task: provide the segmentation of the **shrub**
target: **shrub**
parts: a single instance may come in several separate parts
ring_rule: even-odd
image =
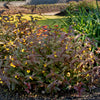
[[[97,73],[97,68],[98,60],[97,58],[92,51],[92,47],[95,46],[93,42],[88,37],[84,38],[85,34],[81,34],[77,33],[70,27],[68,31],[68,33],[62,32],[58,27],[58,25],[55,25],[54,28],[49,28],[49,26],[35,27],[34,21],[33,20],[29,21],[25,20],[22,20],[20,16],[18,17],[18,21],[13,23],[5,22],[1,19],[1,27],[2,39],[1,37],[2,42],[0,48],[1,48],[0,53],[0,65],[1,63],[0,72],[0,83],[7,85],[10,89],[15,90],[21,88],[19,89],[24,89],[25,91],[29,93],[34,91],[38,92],[53,93],[53,94],[59,92],[74,89],[80,94],[81,94],[83,90],[87,89],[92,86],[93,78],[95,77],[95,73]]]
[[[66,10],[67,16],[70,16],[66,19],[66,23],[70,23],[66,25],[68,26],[73,25],[73,28],[81,33],[86,33],[87,36],[93,39],[94,37],[94,40],[98,40],[94,43],[98,44],[96,45],[100,45],[99,40],[100,42],[100,37],[99,32],[100,34],[100,27],[99,29],[100,25],[99,23],[100,21],[100,16],[98,8],[98,5],[97,8],[95,7],[91,4],[84,1],[85,2],[80,2],[79,4],[75,6],[73,10],[67,9]]]

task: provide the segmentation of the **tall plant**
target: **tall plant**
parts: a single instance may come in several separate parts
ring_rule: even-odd
[[[96,8],[92,8],[92,6],[86,3],[85,5],[86,5],[88,6],[84,6],[84,5],[84,1],[83,4],[80,5],[82,6],[78,5],[75,7],[79,10],[75,11],[73,12],[75,13],[71,13],[70,10],[67,9],[66,12],[68,12],[68,16],[70,16],[66,19],[66,23],[70,23],[65,25],[69,26],[72,25],[73,25],[73,27],[75,30],[80,32],[83,33],[83,32],[86,33],[87,36],[97,41],[95,43],[100,46],[100,41],[99,43],[100,39],[100,19],[99,8],[97,0],[96,0],[96,4],[97,8],[95,9]]]
[[[97,10],[99,11],[98,1],[96,0]]]

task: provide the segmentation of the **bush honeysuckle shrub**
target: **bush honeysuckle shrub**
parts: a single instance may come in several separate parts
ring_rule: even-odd
[[[12,49],[11,50],[17,49],[16,48],[14,44],[15,41],[19,40],[19,38],[23,38],[22,37],[30,35],[32,33],[33,33],[34,30],[36,25],[36,20],[31,16],[30,15],[31,19],[32,20],[27,20],[22,18],[22,15],[18,14],[18,16],[17,14],[15,19],[14,17],[9,15],[10,16],[0,16],[0,51],[2,55],[3,53],[3,57],[4,55],[8,55],[12,53],[8,50]],[[3,52],[1,51],[4,50]],[[5,47],[5,51],[4,49]]]
[[[17,28],[12,26],[12,30],[7,33],[8,30],[5,31],[6,34],[3,35],[1,39],[2,40],[2,44],[0,44],[0,49],[1,47],[0,54],[0,83],[1,83],[8,86],[9,88],[10,89],[15,90],[20,88],[24,89],[27,93],[34,92],[38,92],[38,91],[46,93],[54,93],[52,94],[59,92],[73,89],[77,91],[80,95],[81,94],[83,90],[90,88],[93,84],[92,83],[98,68],[97,63],[98,65],[98,59],[92,51],[92,47],[95,46],[93,42],[88,38],[87,37],[83,38],[85,34],[81,34],[77,33],[70,27],[68,33],[62,32],[58,27],[58,25],[55,25],[53,29],[48,26],[44,26],[35,28],[33,27],[30,29],[30,24],[32,22],[26,21],[25,24],[21,22],[19,22]],[[26,31],[25,30],[29,29],[31,30]],[[16,31],[19,29],[18,33]],[[7,25],[6,28],[8,28]]]

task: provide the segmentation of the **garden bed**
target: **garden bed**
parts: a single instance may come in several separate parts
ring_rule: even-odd
[[[100,100],[100,87],[95,89],[90,93],[86,92],[85,91],[81,97],[79,97],[76,93],[70,94],[72,93],[64,93],[59,96],[58,95],[52,96],[48,95],[50,96],[46,95],[42,94],[43,95],[34,93],[28,95],[23,92],[16,92],[12,91],[12,92],[7,89],[7,87],[0,86],[0,100]]]
[[[0,92],[1,96],[0,100],[24,100],[22,99],[29,100],[52,100],[50,99],[57,100],[76,100],[78,99],[83,100],[81,99],[90,100],[99,100],[100,98],[100,89],[99,70],[100,66],[99,66],[95,64],[99,64],[99,59],[92,50],[95,46],[93,41],[91,41],[88,37],[84,38],[84,33],[78,34],[81,32],[79,31],[73,30],[71,26],[67,30],[68,35],[67,33],[60,31],[63,30],[58,27],[58,25],[54,25],[52,29],[49,25],[41,26],[37,26],[36,28],[36,20],[33,21],[31,15],[31,21],[20,19],[19,15],[17,19],[16,17],[16,23],[7,23],[10,22],[5,20],[1,18],[1,33],[5,33],[1,35],[1,45],[0,43],[1,48],[0,57],[1,62],[0,73],[0,81],[1,85],[3,83],[7,85],[13,91],[9,91],[6,86],[0,86]],[[5,11],[4,14],[14,14],[18,13],[19,12],[23,14],[26,13],[24,14],[30,13],[25,11],[25,9],[29,9],[26,7],[21,7],[17,9],[12,6],[10,9]],[[26,10],[33,14],[33,8],[28,7],[30,10]],[[81,92],[85,89],[90,92]],[[28,95],[23,91],[25,91],[30,94]],[[13,11],[15,11],[18,10],[16,13],[12,12]],[[77,96],[76,92],[77,90],[78,94]],[[88,33],[86,34],[91,33],[86,31],[86,32]],[[10,12],[11,8],[13,10]],[[88,25],[90,24],[86,23],[84,23]],[[42,12],[38,12],[36,13],[40,13]],[[80,73],[83,72],[85,73]]]

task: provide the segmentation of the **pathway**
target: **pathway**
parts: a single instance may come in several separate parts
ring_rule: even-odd
[[[26,4],[26,1],[12,1],[9,3],[13,6],[22,6]],[[0,7],[3,7],[3,4],[7,2],[1,2],[0,0]]]

